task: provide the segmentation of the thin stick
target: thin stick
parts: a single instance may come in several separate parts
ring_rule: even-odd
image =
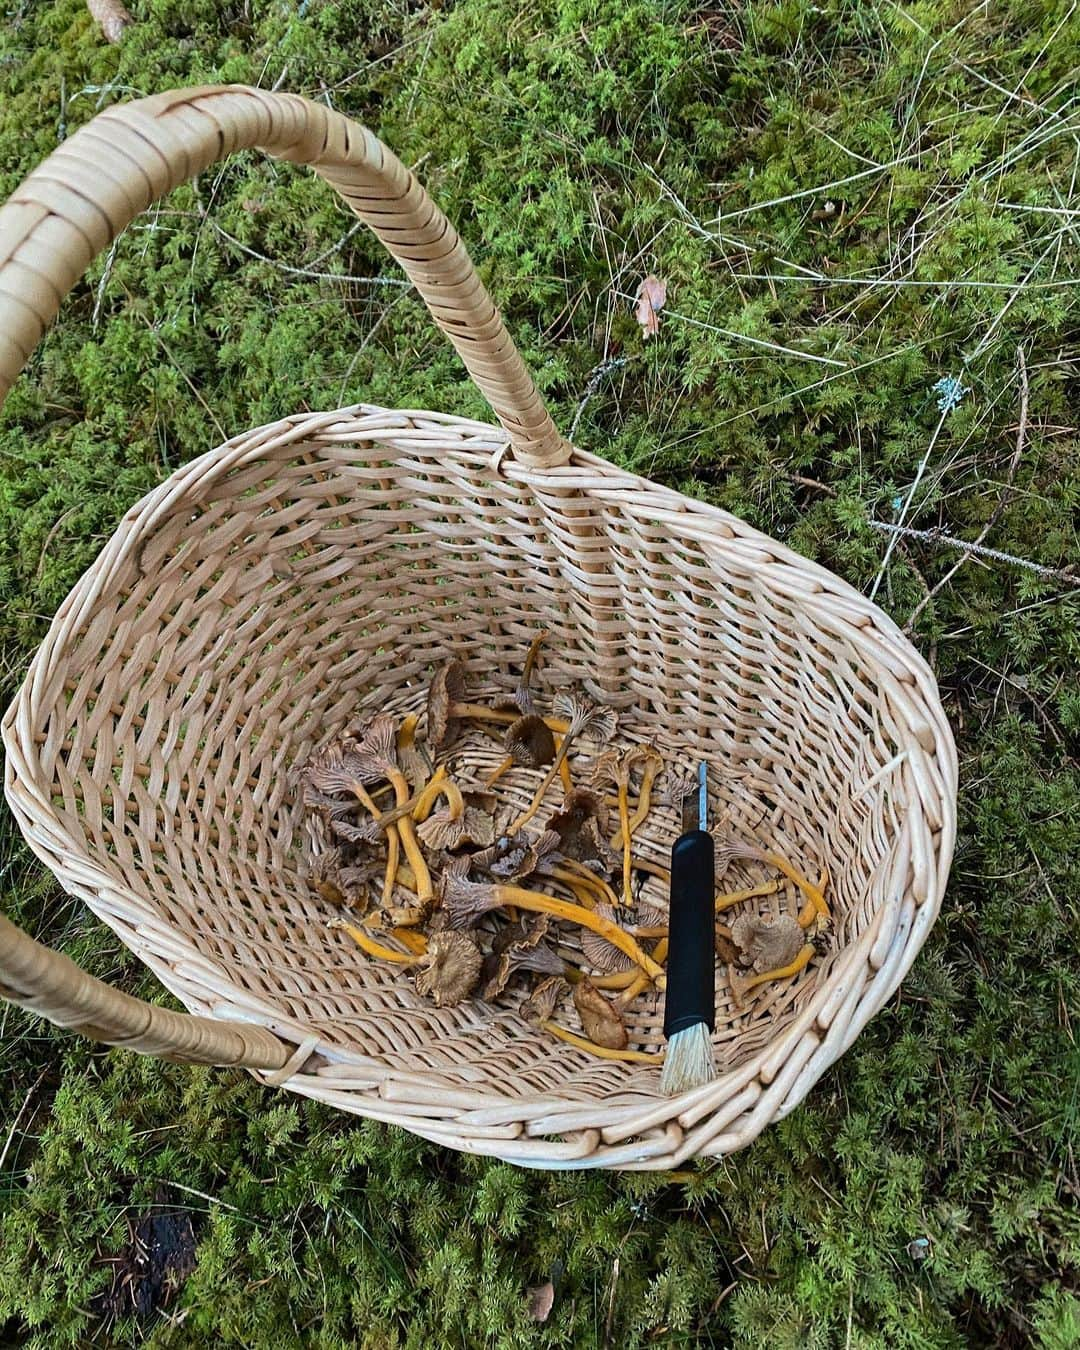
[[[914,479],[903,502],[899,519],[896,524],[897,531],[903,527],[914,495],[920,485],[936,442],[951,408],[949,400],[943,398],[939,419],[931,436],[925,452],[920,462]],[[875,597],[886,571],[897,541],[897,535],[893,534],[890,539],[878,571],[867,597],[872,601]]]
[[[1022,346],[1017,347],[1020,387],[1020,401],[1016,445],[1007,472],[1005,485],[997,504],[976,538],[963,555],[927,592],[910,614],[905,627],[910,629],[923,610],[979,548],[1000,517],[1012,494],[1012,486],[1025,447],[1028,416],[1029,388],[1027,370]]]
[[[975,555],[988,558],[1031,571],[1039,575],[1065,581],[1073,585],[1080,585],[1080,577],[1067,568],[1057,569],[1045,566],[1006,552],[980,545],[954,537],[936,528],[923,530],[895,525],[891,523],[871,520],[866,522],[869,527],[882,532],[950,547]]]

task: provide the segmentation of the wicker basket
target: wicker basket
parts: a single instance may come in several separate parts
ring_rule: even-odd
[[[317,169],[402,264],[494,409],[502,428],[433,413],[362,406],[290,417],[239,436],[182,468],[135,506],[60,609],[3,724],[7,798],[35,854],[158,975],[191,1016],[117,993],[0,918],[0,992],[22,1006],[107,1043],[183,1061],[247,1067],[260,1079],[454,1147],[534,1166],[666,1169],[694,1156],[728,1154],[793,1109],[899,985],[938,912],[955,837],[956,754],[930,671],[888,618],[839,579],[729,516],[577,451],[558,434],[456,234],[413,177],[367,130],[298,97],[241,87],[187,89],[111,108],[62,144],[0,210],[0,395],[5,394],[83,269],[151,202],[233,150],[253,147]],[[356,953],[302,874],[308,841],[289,770],[365,708],[420,709],[432,663],[458,654],[475,674],[511,669],[540,625],[549,629],[548,689],[580,681],[623,710],[621,736],[656,742],[671,761],[709,760],[712,798],[735,831],[753,831],[815,872],[828,863],[835,924],[831,949],[794,980],[763,986],[742,1010],[717,974],[716,1082],[675,1099],[660,1097],[655,1067],[599,1061],[528,1026],[511,1005],[434,1009],[400,973]],[[640,847],[662,861],[678,828],[671,811],[651,812]],[[635,1004],[634,1043],[658,1050],[663,1007]],[[499,760],[502,747],[478,734],[461,751],[478,772]],[[537,776],[520,769],[506,786],[524,804]],[[765,914],[797,903],[781,892],[759,902]]]

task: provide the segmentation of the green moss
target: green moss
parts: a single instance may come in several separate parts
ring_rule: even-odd
[[[869,590],[887,543],[866,521],[895,519],[938,421],[935,382],[956,374],[971,391],[944,423],[908,519],[969,540],[993,519],[986,543],[1052,570],[1077,560],[1076,306],[1075,130],[1066,110],[1080,19],[1067,4],[757,4],[725,8],[620,0],[314,0],[304,5],[132,0],[138,21],[117,49],[102,43],[80,0],[14,6],[0,34],[0,198],[94,110],[128,93],[217,80],[277,81],[371,123],[421,175],[467,239],[560,423],[569,426],[598,363],[617,356],[580,415],[579,444],[733,510]],[[262,1088],[246,1078],[102,1054],[10,1010],[3,1019],[0,1141],[12,1133],[0,1180],[0,1340],[15,1344],[459,1345],[1066,1346],[1080,1345],[1076,1023],[1080,813],[1077,589],[1067,578],[969,560],[917,616],[914,637],[934,659],[961,752],[961,826],[952,884],[940,921],[902,990],[798,1111],[744,1152],[676,1185],[659,1176],[539,1175],[457,1155]],[[182,189],[132,228],[77,288],[0,416],[0,634],[4,695],[11,694],[57,605],[138,495],[224,436],[292,410],[366,400],[489,415],[414,296],[380,283],[394,268],[315,178],[246,153]],[[102,1327],[94,1305],[135,1216],[161,1192],[194,1212],[199,1262],[167,1317]],[[155,986],[113,938],[57,892],[3,818],[4,908],[103,976],[149,994]],[[878,598],[902,623],[960,555],[916,539],[895,550]],[[627,301],[646,270],[668,280],[660,338],[643,344]],[[1028,440],[1000,512],[1019,410],[1018,347],[1030,381]],[[525,1290],[563,1270],[550,1322],[528,1321]],[[336,282],[287,274],[277,264],[370,279]]]

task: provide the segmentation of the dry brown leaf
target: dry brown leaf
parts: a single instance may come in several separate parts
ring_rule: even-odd
[[[637,304],[635,316],[642,329],[643,339],[648,339],[657,335],[659,330],[659,312],[666,304],[666,283],[654,275],[649,273],[642,281],[636,296]]]
[[[529,1303],[529,1317],[536,1322],[545,1322],[552,1311],[555,1294],[553,1282],[549,1280],[536,1287],[529,1289],[528,1293]]]
[[[573,999],[586,1037],[597,1045],[610,1049],[618,1050],[625,1049],[628,1043],[628,1035],[620,1013],[614,1006],[586,977],[573,987]]]
[[[107,41],[111,43],[119,42],[125,28],[134,22],[133,17],[119,0],[87,0],[87,7],[92,17],[99,25]]]

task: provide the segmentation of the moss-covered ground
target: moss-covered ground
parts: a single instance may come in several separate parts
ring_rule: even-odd
[[[246,80],[303,92],[367,122],[413,165],[461,229],[558,418],[581,445],[734,511],[876,596],[933,661],[961,749],[961,823],[953,880],[939,921],[904,987],[799,1110],[744,1152],[686,1178],[532,1173],[459,1155],[260,1087],[247,1077],[103,1053],[8,1008],[0,1017],[0,1344],[276,1347],[695,1344],[780,1347],[1078,1346],[1080,820],[1077,548],[1080,114],[1075,98],[1080,11],[1065,0],[799,0],[700,7],[666,0],[236,0],[131,0],[138,21],[118,48],[105,45],[80,0],[8,0],[0,17],[0,199],[76,126],[113,100],[187,83]],[[218,439],[291,410],[371,401],[489,416],[413,294],[379,282],[395,269],[315,178],[246,153],[177,192],[132,228],[77,288],[0,417],[0,695],[9,698],[58,603],[137,497]],[[2,904],[32,930],[129,990],[155,992],[135,961],[35,864],[4,818]],[[136,1316],[110,1291],[134,1226],[153,1202],[191,1217],[196,1265],[166,1308]],[[628,303],[645,271],[664,277],[669,293],[658,339],[644,343]],[[940,536],[891,538],[872,523],[904,524],[983,544],[1015,559],[965,556]],[[529,1320],[526,1290],[561,1271],[548,1322]],[[943,418],[937,384],[952,377],[965,391]]]

